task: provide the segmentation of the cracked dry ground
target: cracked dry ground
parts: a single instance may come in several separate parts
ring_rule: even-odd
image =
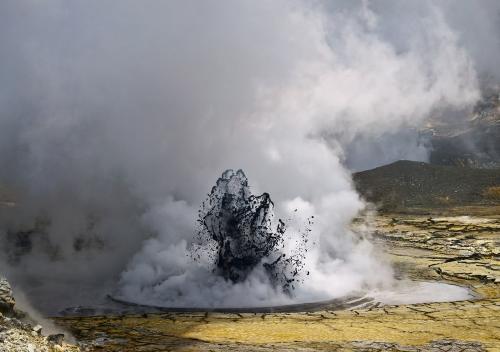
[[[218,313],[174,313],[103,317],[58,318],[57,322],[73,331],[76,337],[88,344],[88,350],[125,351],[350,351],[500,351],[500,293],[499,260],[500,218],[459,217],[433,218],[426,216],[397,215],[387,216],[376,217],[377,230],[375,236],[376,241],[386,248],[398,274],[416,280],[439,280],[471,287],[477,295],[477,299],[468,301],[379,307],[370,304],[351,310],[336,310],[332,307],[326,306],[317,311],[305,313],[240,314]]]

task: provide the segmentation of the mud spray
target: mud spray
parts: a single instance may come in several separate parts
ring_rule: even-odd
[[[429,115],[468,108],[479,97],[477,75],[492,65],[476,60],[478,36],[488,42],[494,10],[471,15],[470,6],[423,3],[287,1],[149,2],[52,1],[49,5],[27,0],[0,3],[0,43],[2,50],[0,94],[0,181],[3,201],[0,213],[0,269],[41,309],[52,312],[69,305],[88,304],[110,292],[130,301],[159,305],[228,306],[280,304],[337,297],[353,292],[392,287],[393,273],[370,245],[369,231],[353,234],[348,225],[366,207],[353,188],[348,167],[363,168],[402,158],[425,160],[426,150],[409,131],[418,129]],[[200,208],[214,182],[230,168],[235,174],[223,176],[234,203],[216,203],[217,187]],[[459,14],[482,19],[473,40],[459,33],[470,27]],[[239,239],[231,222],[236,204],[245,204],[236,224],[246,237]],[[231,192],[231,181],[239,168],[246,172]],[[224,226],[226,237],[220,237],[212,226]],[[196,252],[196,246],[212,245],[213,250]],[[409,28],[400,37],[393,28]],[[224,221],[209,214],[221,211]],[[206,226],[201,228],[199,210]]]

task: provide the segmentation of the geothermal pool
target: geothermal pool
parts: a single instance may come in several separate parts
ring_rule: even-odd
[[[459,301],[475,299],[476,295],[468,288],[456,285],[438,282],[416,281],[403,281],[396,284],[393,288],[384,290],[374,290],[364,293],[357,293],[334,299],[320,300],[312,302],[298,302],[293,304],[248,306],[235,307],[223,306],[219,307],[215,306],[181,307],[162,306],[142,304],[126,301],[110,296],[103,302],[94,306],[68,308],[59,313],[63,316],[80,316],[108,314],[135,314],[165,312],[210,312],[235,313],[296,312],[330,310],[358,309],[390,305],[400,305],[426,303]]]
[[[123,276],[120,287],[98,308],[66,309],[64,313],[79,314],[100,310],[104,313],[111,312],[147,312],[153,310],[165,311],[276,312],[368,308],[377,306],[468,300],[475,297],[468,288],[440,282],[412,281],[408,279],[395,280],[389,266],[376,260],[368,243],[342,227],[336,229],[314,228],[314,215],[301,219],[301,225],[297,226],[297,221],[287,217],[282,219],[275,216],[274,204],[268,193],[253,194],[243,171],[226,170],[217,181],[200,208],[198,221],[199,229],[191,248],[153,243],[152,247],[162,248],[161,255],[153,256],[156,261],[149,262],[150,252],[140,256],[141,260]],[[324,248],[307,243],[321,243]]]
[[[456,285],[438,282],[429,282],[405,281],[396,284],[393,288],[382,290],[375,290],[365,293],[354,293],[350,295],[333,299],[310,302],[301,301],[291,304],[280,305],[241,307],[157,307],[163,310],[182,311],[217,311],[258,312],[269,311],[294,312],[311,310],[334,309],[344,309],[367,308],[373,306],[414,304],[425,303],[458,301],[474,299],[476,297],[471,290],[465,287]]]
[[[422,303],[445,302],[467,300],[476,298],[476,295],[468,288],[456,285],[439,282],[411,282],[399,285],[393,290],[387,290],[373,291],[367,294],[367,297],[373,298],[373,300],[382,304],[387,305],[415,304]]]

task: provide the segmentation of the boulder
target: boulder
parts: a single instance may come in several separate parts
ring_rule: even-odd
[[[65,335],[63,334],[54,334],[47,336],[47,342],[52,345],[57,345],[62,346],[63,344],[64,339]]]
[[[42,327],[41,325],[37,325],[31,330],[36,334],[34,335],[40,336],[42,333]]]
[[[15,305],[15,301],[13,296],[11,287],[8,281],[4,278],[0,278],[0,312],[7,315],[13,313],[14,305]]]

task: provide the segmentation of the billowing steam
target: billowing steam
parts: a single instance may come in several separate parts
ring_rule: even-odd
[[[0,41],[2,61],[0,68],[0,181],[4,199],[15,201],[17,205],[0,207],[0,269],[38,305],[48,310],[72,304],[82,304],[116,288],[120,296],[133,301],[166,305],[223,305],[272,303],[337,296],[366,287],[388,284],[392,276],[390,268],[378,259],[366,237],[348,230],[348,225],[364,206],[352,186],[347,166],[361,168],[403,157],[425,159],[426,153],[410,132],[408,139],[400,131],[420,126],[428,115],[446,108],[464,109],[478,98],[476,51],[458,29],[464,21],[450,15],[446,4],[438,6],[426,1],[407,7],[384,2],[252,1],[197,2],[193,1],[53,1],[49,4],[27,0],[0,3]],[[214,181],[225,169],[244,169],[254,194],[270,193],[275,205],[276,218],[293,220],[286,224],[290,234],[301,234],[309,216],[315,215],[301,276],[308,275],[290,296],[275,288],[262,266],[257,265],[241,280],[227,280],[208,269],[209,257],[194,261],[189,254],[197,234],[197,211]],[[284,253],[293,253],[297,238],[285,239]],[[454,13],[470,10],[468,5],[454,5]],[[490,23],[490,11],[484,11],[484,22]]]

